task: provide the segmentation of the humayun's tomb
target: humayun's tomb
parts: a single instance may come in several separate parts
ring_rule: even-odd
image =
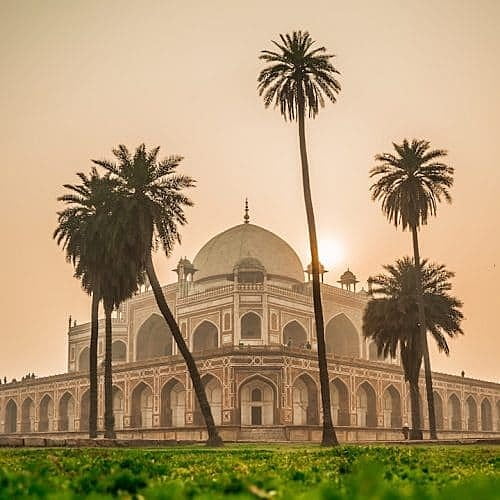
[[[279,236],[247,221],[215,236],[203,246],[192,262],[182,258],[176,269],[178,281],[164,287],[164,292],[198,364],[215,419],[224,440],[318,441],[321,435],[318,369],[310,282],[295,251]],[[151,289],[144,289],[120,307],[113,320],[114,407],[118,438],[197,440],[205,439],[205,429],[182,357],[178,354],[168,327],[159,312]],[[356,290],[357,279],[350,270],[339,279],[340,287],[322,284],[333,415],[340,441],[402,439],[402,425],[411,422],[408,388],[398,360],[379,359],[375,345],[366,341],[361,335],[363,311],[369,297],[364,290]],[[68,336],[68,373],[0,385],[0,433],[11,435],[57,437],[61,435],[83,437],[88,426],[89,384],[88,376],[90,323],[75,325],[70,322]],[[500,384],[434,372],[436,416],[439,436],[443,438],[496,437],[500,436]],[[99,426],[103,425],[103,372],[100,368],[99,405]],[[99,334],[99,366],[103,359],[104,319]],[[429,427],[424,403],[421,408],[425,428]],[[425,404],[425,386],[421,377],[421,398]]]

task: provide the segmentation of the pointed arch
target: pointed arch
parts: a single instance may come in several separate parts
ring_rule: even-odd
[[[5,433],[17,433],[17,416],[18,410],[17,403],[13,399],[9,399],[6,405],[5,410]]]
[[[192,335],[192,352],[199,352],[208,350],[217,349],[219,345],[219,332],[217,326],[213,323],[207,320],[204,320],[196,327]]]
[[[173,340],[171,331],[163,317],[154,312],[148,319],[143,322],[136,335],[135,340],[135,360],[145,360],[166,356],[172,354]]]
[[[163,427],[179,427],[185,425],[186,395],[185,386],[181,381],[174,377],[172,378],[163,385],[160,398],[161,406],[160,425]]]
[[[143,381],[141,381],[133,388],[131,395],[131,427],[140,428],[147,428],[152,427],[153,403],[153,392],[151,387]]]
[[[21,432],[26,433],[34,432],[35,410],[35,405],[33,400],[31,397],[27,397],[23,402],[21,406]]]
[[[112,361],[115,362],[125,362],[127,359],[127,347],[125,342],[121,340],[116,340],[112,342]]]
[[[435,390],[434,389],[433,393],[435,413],[436,423],[436,430],[440,430],[444,429],[444,419],[443,404],[443,400],[439,393]]]
[[[283,329],[282,336],[282,342],[285,346],[290,344],[291,347],[303,347],[307,342],[307,333],[304,327],[296,320],[292,320],[287,323]]]
[[[319,425],[318,393],[318,389],[316,384],[312,377],[307,373],[303,373],[296,378],[293,384],[292,390],[293,412],[293,425]]]
[[[90,391],[87,389],[82,395],[80,401],[80,425],[79,427],[80,431],[89,431],[89,425],[90,403]]]
[[[325,332],[326,349],[328,353],[332,353],[336,355],[358,358],[360,357],[360,338],[359,333],[351,320],[344,313],[340,313],[328,321]]]
[[[53,422],[54,420],[54,404],[53,400],[49,394],[45,394],[40,402],[39,409],[39,419],[38,428],[39,432],[46,432],[54,430]]]
[[[350,426],[349,405],[349,392],[348,387],[340,378],[336,377],[330,383],[330,391],[331,401],[332,417],[334,425],[345,426]]]
[[[249,311],[242,315],[240,320],[241,328],[241,339],[262,339],[262,321],[260,315],[252,311]]]
[[[79,352],[78,359],[78,371],[84,372],[88,372],[89,371],[90,363],[90,351],[88,346],[86,346]]]
[[[215,424],[220,426],[222,419],[222,384],[219,378],[210,373],[206,373],[201,378],[211,410]],[[201,412],[198,400],[194,391],[193,390],[194,406],[195,409],[193,418],[195,425],[204,425],[203,416]]]
[[[481,403],[481,430],[486,431],[491,431],[493,430],[492,407],[490,402],[488,398],[484,397]]]
[[[70,432],[75,430],[75,400],[73,396],[70,392],[66,391],[62,396],[59,401],[59,430],[62,431],[70,431]]]
[[[465,402],[465,413],[467,430],[472,431],[477,431],[478,423],[477,408],[477,404],[475,400],[472,395],[469,395]]]
[[[376,397],[376,393],[372,385],[367,381],[365,381],[359,385],[357,391],[356,403],[357,411],[357,425],[363,427],[377,427]]]
[[[115,430],[122,430],[124,426],[124,394],[121,388],[113,384],[112,394],[113,402],[113,412],[115,424]]]
[[[402,426],[401,396],[399,391],[391,384],[384,390],[383,397],[384,427],[397,428],[401,428]]]
[[[275,384],[269,379],[259,374],[255,374],[248,377],[240,383],[238,394],[238,398],[240,410],[240,421],[242,425],[253,425],[257,426],[264,425],[272,425],[276,423],[277,405],[277,389]]]
[[[448,415],[449,429],[452,430],[462,430],[461,411],[461,406],[460,401],[456,394],[452,393],[448,399],[447,411]]]

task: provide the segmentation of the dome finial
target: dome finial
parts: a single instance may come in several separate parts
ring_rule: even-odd
[[[246,197],[245,202],[245,207],[244,221],[245,224],[248,224],[250,219],[249,215],[248,200]]]

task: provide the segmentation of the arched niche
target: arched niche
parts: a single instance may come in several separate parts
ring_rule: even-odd
[[[186,394],[184,385],[176,379],[172,379],[163,385],[161,392],[161,408],[160,425],[163,427],[180,427],[185,425]]]
[[[447,408],[449,427],[450,430],[461,430],[462,426],[461,419],[461,407],[460,402],[458,398],[455,394],[451,394],[448,400],[448,408]]]
[[[14,400],[10,399],[7,404],[5,408],[5,433],[17,433],[17,416],[18,408],[16,403]]]
[[[148,428],[152,427],[153,405],[153,394],[150,386],[141,381],[132,391],[131,400],[131,427],[138,428]]]
[[[216,377],[210,374],[204,374],[201,379],[204,386],[208,402],[210,406],[213,418],[216,425],[220,425],[222,420],[222,384]],[[193,390],[192,392],[194,400],[194,418],[193,420],[195,425],[204,425],[205,423],[203,417],[195,391]]]
[[[345,426],[350,426],[349,409],[349,394],[347,385],[337,377],[330,382],[330,393],[332,417],[334,425]]]
[[[384,427],[393,428],[401,428],[402,426],[401,397],[399,392],[393,385],[389,385],[384,392],[383,397],[383,407]]]
[[[328,353],[332,353],[336,355],[358,358],[360,357],[360,348],[358,331],[350,319],[345,314],[341,313],[330,320],[327,325],[325,331],[326,349]]]
[[[296,379],[292,389],[293,411],[293,425],[319,425],[319,420],[318,395],[318,390],[316,384],[312,378],[308,374],[303,374]]]
[[[123,392],[118,386],[113,386],[112,394],[113,400],[113,411],[115,426],[114,424],[115,430],[122,430],[124,426],[124,397]]]
[[[89,347],[85,347],[80,351],[78,359],[78,371],[87,372],[89,371],[90,363],[90,352]]]
[[[481,403],[481,430],[486,431],[491,431],[493,430],[492,407],[489,399],[485,397]]]
[[[53,421],[54,423],[54,403],[51,397],[47,393],[40,402],[39,409],[39,419],[38,430],[41,432],[45,432],[52,431],[54,428]]]
[[[194,331],[192,337],[192,348],[193,352],[199,352],[203,351],[216,349],[218,347],[219,343],[218,339],[219,335],[217,327],[212,323],[208,321],[204,321],[198,325]]]
[[[112,344],[112,361],[115,362],[125,362],[126,360],[127,352],[127,348],[126,343],[120,340],[115,340]]]
[[[477,405],[473,397],[469,396],[466,400],[465,405],[465,414],[466,420],[467,430],[472,431],[477,431],[478,418],[477,415]]]
[[[89,425],[90,403],[90,391],[88,390],[83,393],[83,394],[80,400],[80,431],[89,431]]]
[[[253,312],[248,312],[241,317],[241,339],[261,339],[262,335],[262,330],[261,319],[259,315]]]
[[[358,426],[365,427],[377,427],[376,399],[375,391],[369,382],[364,382],[358,387],[356,400],[357,406],[357,420]]]
[[[240,411],[241,425],[254,426],[267,425],[271,425],[275,424],[276,414],[276,406],[277,398],[275,386],[263,377],[255,376],[244,382],[240,387],[239,393]]]
[[[27,397],[23,402],[21,406],[21,432],[25,433],[29,433],[34,431],[35,411],[35,405],[31,397]]]
[[[293,320],[286,325],[283,330],[283,344],[288,345],[292,347],[304,347],[307,342],[307,333],[303,326],[297,321]]]
[[[136,354],[136,360],[145,360],[166,356],[172,354],[172,335],[171,331],[163,317],[153,313],[142,325],[137,333],[135,346]]]
[[[59,430],[62,431],[70,431],[70,432],[75,430],[75,401],[73,397],[69,392],[65,392],[61,398],[59,402]]]
[[[436,422],[436,429],[441,431],[444,427],[444,418],[443,405],[443,401],[441,397],[437,391],[433,391],[434,405],[435,414]]]

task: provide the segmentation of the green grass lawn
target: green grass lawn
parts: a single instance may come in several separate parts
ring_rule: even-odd
[[[31,498],[119,498],[186,499],[232,498],[321,499],[396,499],[400,498],[429,499],[500,499],[500,446],[347,446],[327,450],[311,446],[233,445],[217,450],[195,447],[160,449],[0,449],[0,499]]]

